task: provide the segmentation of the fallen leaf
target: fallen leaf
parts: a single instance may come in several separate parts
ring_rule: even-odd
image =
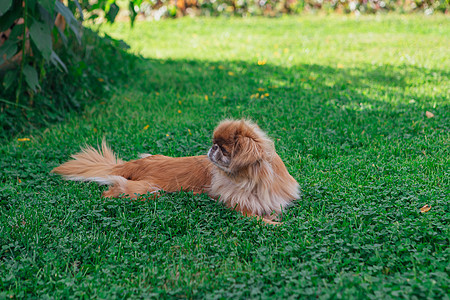
[[[434,116],[434,114],[428,111],[426,111],[426,117],[429,118],[433,118]]]
[[[420,207],[420,212],[423,213],[427,212],[431,209],[431,205],[430,207],[428,204],[426,205],[421,208]]]
[[[31,140],[28,138],[18,138],[19,143],[20,142],[29,141]]]
[[[147,130],[149,127],[149,125],[146,125],[143,129],[143,130]]]

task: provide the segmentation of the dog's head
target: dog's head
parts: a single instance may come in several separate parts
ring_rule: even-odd
[[[270,161],[275,153],[274,144],[257,125],[247,120],[224,120],[216,128],[213,135],[213,145],[208,152],[208,156],[212,163],[225,172],[229,174],[235,174],[241,170],[264,161]]]

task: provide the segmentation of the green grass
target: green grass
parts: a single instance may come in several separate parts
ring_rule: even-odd
[[[125,86],[105,81],[112,89],[112,99],[89,106],[82,114],[73,114],[63,123],[6,141],[0,147],[0,297],[86,297],[111,298],[134,297],[239,298],[376,298],[424,298],[449,299],[450,146],[450,88],[448,49],[450,45],[449,17],[379,16],[355,19],[348,17],[313,17],[270,19],[180,19],[136,24],[132,31],[127,24],[104,26],[102,30],[129,43],[132,51],[142,55],[129,75]],[[168,194],[154,201],[106,200],[100,197],[103,188],[93,184],[67,182],[48,173],[51,169],[67,159],[85,143],[96,144],[104,137],[123,159],[132,159],[142,152],[179,156],[203,154],[208,150],[212,131],[217,123],[227,117],[254,119],[274,140],[278,152],[301,187],[302,197],[284,216],[284,224],[279,227],[266,226],[232,212],[206,197],[183,193]],[[419,209],[427,203],[433,208],[422,215]],[[427,119],[426,110],[436,115]],[[269,93],[263,98],[251,95]],[[31,138],[20,143],[17,138]]]

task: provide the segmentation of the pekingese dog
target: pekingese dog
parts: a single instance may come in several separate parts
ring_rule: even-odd
[[[228,207],[236,210],[247,216],[255,216],[270,224],[277,224],[274,220],[292,201],[299,198],[299,186],[295,179],[289,174],[284,164],[275,151],[274,144],[257,125],[247,120],[224,120],[215,128],[213,136],[213,144],[206,155],[187,157],[173,157],[145,154],[141,155],[141,159],[125,162],[118,158],[103,142],[101,148],[97,150],[91,147],[87,147],[77,154],[72,156],[73,159],[53,169],[52,172],[62,175],[68,180],[83,181],[94,181],[101,184],[107,184],[112,186],[102,195],[106,197],[118,197],[124,194],[132,198],[149,193],[156,193],[161,190],[168,192],[174,192],[182,190],[197,193],[206,193],[211,197],[222,202]]]

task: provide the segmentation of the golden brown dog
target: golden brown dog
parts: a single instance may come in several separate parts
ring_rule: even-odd
[[[121,195],[132,197],[149,193],[156,193],[161,190],[168,192],[174,192],[182,190],[197,193],[205,192],[211,197],[223,202],[226,206],[236,210],[247,216],[255,216],[261,218],[267,223],[276,224],[273,220],[286,206],[299,197],[298,190],[299,186],[295,179],[289,174],[284,164],[275,151],[274,144],[257,125],[247,120],[225,120],[218,125],[213,134],[213,145],[206,155],[187,157],[172,157],[144,154],[141,159],[125,162],[117,158],[104,142],[99,150],[89,147],[74,155],[73,159],[52,170],[52,172],[63,175],[66,179],[81,181],[94,181],[99,183],[113,185],[103,195],[107,197],[117,197]]]

